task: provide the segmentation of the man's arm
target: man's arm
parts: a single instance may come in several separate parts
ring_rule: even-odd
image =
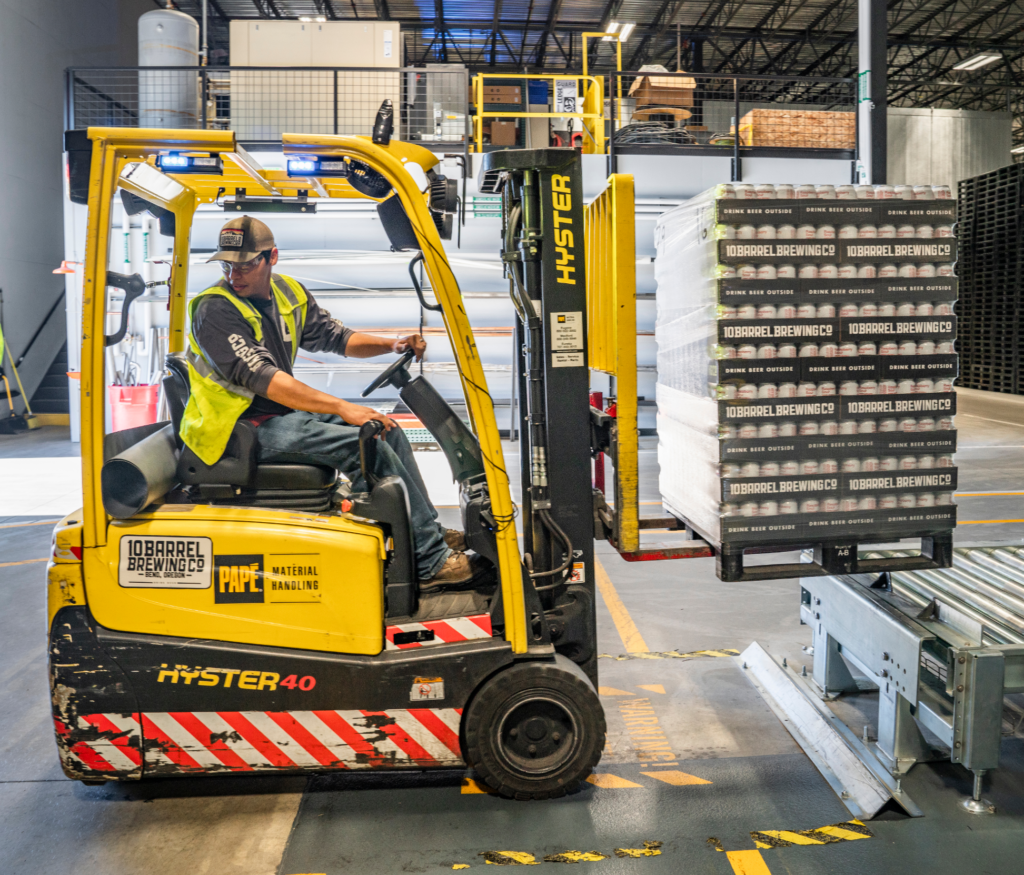
[[[404,353],[410,348],[415,351],[417,360],[421,360],[426,349],[426,342],[419,333],[398,339],[382,337],[360,332],[354,332],[349,336],[346,349],[344,354],[349,357],[360,358],[368,358],[389,353]]]
[[[274,374],[264,395],[271,400],[295,409],[315,413],[335,414],[341,417],[350,425],[361,426],[366,422],[373,420],[382,422],[386,431],[396,426],[392,420],[373,409],[346,401],[316,390],[279,369]]]
[[[378,336],[354,331],[332,316],[329,311],[319,306],[311,293],[307,291],[308,298],[306,320],[303,330],[301,344],[302,348],[312,352],[326,351],[354,358],[368,358],[389,353],[402,353],[411,348],[415,351],[417,360],[421,360],[427,347],[424,339],[418,334],[397,339]]]

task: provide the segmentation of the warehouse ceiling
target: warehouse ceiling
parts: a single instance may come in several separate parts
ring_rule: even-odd
[[[605,30],[612,21],[635,23],[636,27],[623,47],[623,69],[634,70],[645,64],[661,64],[693,71],[794,76],[851,77],[857,73],[857,0],[209,0],[209,34],[212,63],[228,63],[228,21],[309,17],[343,21],[383,19],[402,23],[406,64],[463,63],[473,69],[492,68],[497,71],[582,69],[582,33]],[[889,4],[889,103],[904,106],[1004,110],[1024,99],[1024,0],[891,0]],[[611,42],[591,41],[588,62],[599,73],[615,68]],[[973,72],[955,71],[953,66],[982,52],[997,55],[999,59]],[[201,0],[177,0],[176,7],[200,18]]]

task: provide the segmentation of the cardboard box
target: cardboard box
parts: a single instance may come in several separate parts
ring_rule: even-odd
[[[780,110],[754,109],[742,117],[740,123],[740,136],[742,145],[799,148],[831,148],[854,149],[856,139],[856,113],[803,110]]]
[[[484,104],[522,104],[522,86],[502,85],[484,85],[482,88]],[[477,97],[471,83],[468,102],[473,103]]]
[[[512,146],[517,144],[517,124],[513,121],[502,121],[492,120],[490,127],[490,133],[491,145],[502,146]]]
[[[696,80],[690,77],[648,75],[638,77],[630,86],[628,96],[636,99],[637,108],[648,106],[658,106],[682,108],[692,107],[694,103],[694,92],[696,88]],[[646,65],[641,67],[639,72],[664,73],[668,72],[662,65]]]

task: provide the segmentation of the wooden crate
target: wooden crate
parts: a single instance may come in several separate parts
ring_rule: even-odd
[[[799,110],[779,110],[753,109],[740,119],[741,145],[773,147],[854,149],[856,140],[856,120],[855,113]]]

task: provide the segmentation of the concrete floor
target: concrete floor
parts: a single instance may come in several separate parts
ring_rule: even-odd
[[[1020,871],[1024,834],[1024,739],[1006,738],[1002,765],[985,788],[1000,810],[995,818],[972,818],[955,807],[970,786],[965,772],[947,764],[918,765],[903,782],[925,817],[872,821],[870,839],[763,851],[755,859],[717,852],[707,839],[715,837],[727,852],[753,849],[750,830],[802,830],[846,821],[850,814],[748,682],[736,660],[726,655],[657,659],[667,651],[742,649],[755,640],[796,666],[810,662],[802,650],[811,637],[798,621],[798,588],[796,580],[732,584],[718,582],[711,559],[627,564],[602,542],[597,554],[626,613],[599,601],[600,684],[609,726],[609,745],[594,781],[576,795],[544,803],[513,803],[481,793],[463,793],[461,772],[286,778],[181,779],[89,788],[65,779],[59,769],[49,718],[44,646],[44,565],[50,534],[52,516],[4,516],[0,494],[0,679],[7,708],[0,709],[0,873],[39,875],[86,872],[101,875],[280,875],[441,871],[456,865],[483,866],[486,851],[520,851],[538,859],[568,850],[600,852],[599,872],[884,873],[902,871],[1001,873]],[[960,392],[959,544],[1024,543],[1024,400]],[[653,713],[675,759],[673,784],[641,765],[624,717],[639,710]],[[61,429],[47,429],[16,437],[0,437],[0,463],[76,455]],[[641,499],[648,514],[658,513],[656,441],[644,438],[641,460]],[[636,859],[615,857],[614,848],[642,848],[644,841],[663,841],[662,855]],[[623,633],[647,655],[627,659]],[[454,523],[455,510],[441,510]]]

